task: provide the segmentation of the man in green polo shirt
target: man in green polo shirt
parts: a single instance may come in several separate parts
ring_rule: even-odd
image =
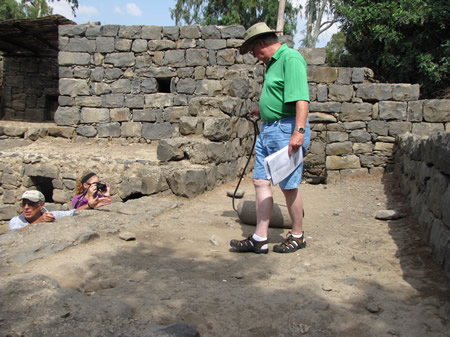
[[[231,240],[230,245],[238,252],[268,253],[268,228],[273,206],[273,198],[271,188],[271,182],[264,168],[264,159],[271,154],[287,146],[289,158],[294,152],[301,151],[305,154],[310,142],[310,130],[308,118],[309,91],[308,87],[306,62],[299,52],[279,42],[275,31],[271,30],[265,23],[257,23],[248,29],[244,35],[244,42],[240,49],[241,55],[250,52],[260,61],[266,64],[263,89],[260,98],[259,106],[249,113],[260,117],[263,123],[255,146],[256,158],[253,176],[256,198],[256,229],[254,234],[243,240]],[[279,183],[280,187],[285,197],[287,206],[292,223],[292,229],[282,243],[273,247],[273,251],[281,253],[290,253],[306,246],[303,230],[303,202],[299,189],[303,168],[302,162],[293,173]]]

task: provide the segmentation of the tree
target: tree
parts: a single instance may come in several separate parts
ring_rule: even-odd
[[[319,36],[324,32],[333,26],[337,21],[337,17],[335,16],[336,10],[336,0],[307,0],[305,8],[305,16],[307,20],[305,35],[304,39],[302,41],[302,46],[312,48],[314,48],[317,42]]]
[[[18,2],[14,0],[0,0],[0,21],[8,20],[12,19],[31,18],[36,18],[51,15],[53,11],[52,7],[48,5],[45,0],[22,0]],[[78,0],[66,0],[71,6],[72,10],[75,16],[75,12],[78,7]],[[54,2],[54,0],[49,1]]]
[[[27,18],[37,18],[50,15],[53,13],[53,9],[47,4],[46,0],[42,0],[26,1],[22,0],[23,8],[24,11]]]
[[[15,1],[16,0],[3,0],[0,4],[0,21],[8,20],[18,18],[24,18],[25,14],[23,10],[23,6]]]
[[[334,34],[326,46],[326,63],[330,66],[335,67],[339,66],[344,67],[352,66],[351,56],[348,52],[345,47],[346,38],[344,32],[339,32]]]
[[[258,22],[264,21],[272,28],[277,27],[278,0],[195,0],[177,0],[175,8],[171,9],[171,16],[175,21],[176,25],[184,23],[189,25],[195,23],[203,25],[243,25],[246,29]],[[292,5],[288,0],[285,7],[284,20],[285,21],[284,30],[284,34],[293,34],[296,29],[296,20],[299,10]]]
[[[387,82],[420,83],[422,97],[433,97],[449,87],[450,57],[450,45],[448,31],[450,4],[449,0],[343,0],[337,9],[342,24],[341,28],[346,37],[346,48],[355,62],[352,66],[367,66],[374,70],[376,77]]]

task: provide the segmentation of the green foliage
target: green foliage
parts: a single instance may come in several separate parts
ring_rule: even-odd
[[[330,66],[335,67],[339,66],[343,67],[347,67],[352,65],[352,61],[351,56],[345,48],[346,38],[345,34],[343,32],[335,33],[327,44],[326,49],[326,63]]]
[[[373,69],[377,78],[388,82],[417,83],[421,84],[421,93],[423,97],[432,97],[438,95],[440,91],[449,87],[450,57],[450,49],[448,24],[450,20],[450,2],[446,0],[345,0],[337,9],[346,39],[345,47],[352,56],[354,62],[353,66],[366,66]]]
[[[52,7],[47,4],[46,0],[21,0],[19,4],[16,0],[0,0],[0,21],[15,19],[30,18],[36,18],[51,15],[53,11]],[[71,6],[72,10],[75,16],[75,11],[78,7],[78,0],[66,0]],[[55,0],[49,0],[52,2]]]
[[[279,2],[276,0],[183,0],[177,0],[175,8],[171,9],[171,16],[179,26],[183,21],[186,24],[215,25],[243,25],[246,29],[258,22],[266,22],[269,27],[275,28],[277,23],[278,6]],[[296,29],[296,19],[300,8],[294,8],[291,3],[287,0],[284,17],[285,21],[284,34],[293,34]]]
[[[2,21],[19,18],[24,18],[25,14],[23,10],[23,6],[15,1],[16,0],[2,0],[0,3],[0,21]]]

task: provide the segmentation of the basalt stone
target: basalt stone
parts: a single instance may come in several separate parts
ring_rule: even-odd
[[[174,125],[170,123],[165,122],[163,123],[144,123],[142,129],[142,136],[146,139],[152,140],[170,138],[174,135],[175,131],[175,127]]]
[[[90,137],[94,137],[97,135],[97,131],[93,126],[89,125],[90,126],[81,126],[77,128],[76,129],[77,134],[81,135],[79,136]]]
[[[78,107],[62,107],[60,106],[55,113],[55,121],[57,125],[75,125],[79,123],[80,119],[80,108]]]
[[[205,191],[207,187],[206,182],[206,173],[204,169],[200,169],[196,170],[192,169],[182,170],[173,172],[167,179],[170,188],[175,195],[191,198],[197,196],[201,194]]]
[[[153,40],[157,40],[161,39],[162,29],[162,27],[160,26],[154,26],[146,25],[142,27],[141,36],[142,39]]]
[[[61,95],[72,96],[85,95],[89,95],[90,93],[89,87],[86,80],[82,79],[67,79],[63,78],[59,80],[59,91]]]
[[[112,123],[108,123],[100,124],[97,127],[98,133],[98,137],[103,138],[112,137],[110,138],[115,138],[120,137],[120,131],[121,133],[120,124],[116,122]]]
[[[114,51],[115,42],[113,37],[97,37],[96,40],[96,51],[100,53],[109,53]]]

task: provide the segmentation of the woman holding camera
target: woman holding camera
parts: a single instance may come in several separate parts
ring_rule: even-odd
[[[95,173],[91,172],[77,179],[75,190],[75,195],[72,200],[72,205],[74,209],[82,210],[83,209],[93,209],[108,205],[112,203],[112,200],[110,196],[110,191],[109,184],[105,182],[100,182],[99,177]]]

